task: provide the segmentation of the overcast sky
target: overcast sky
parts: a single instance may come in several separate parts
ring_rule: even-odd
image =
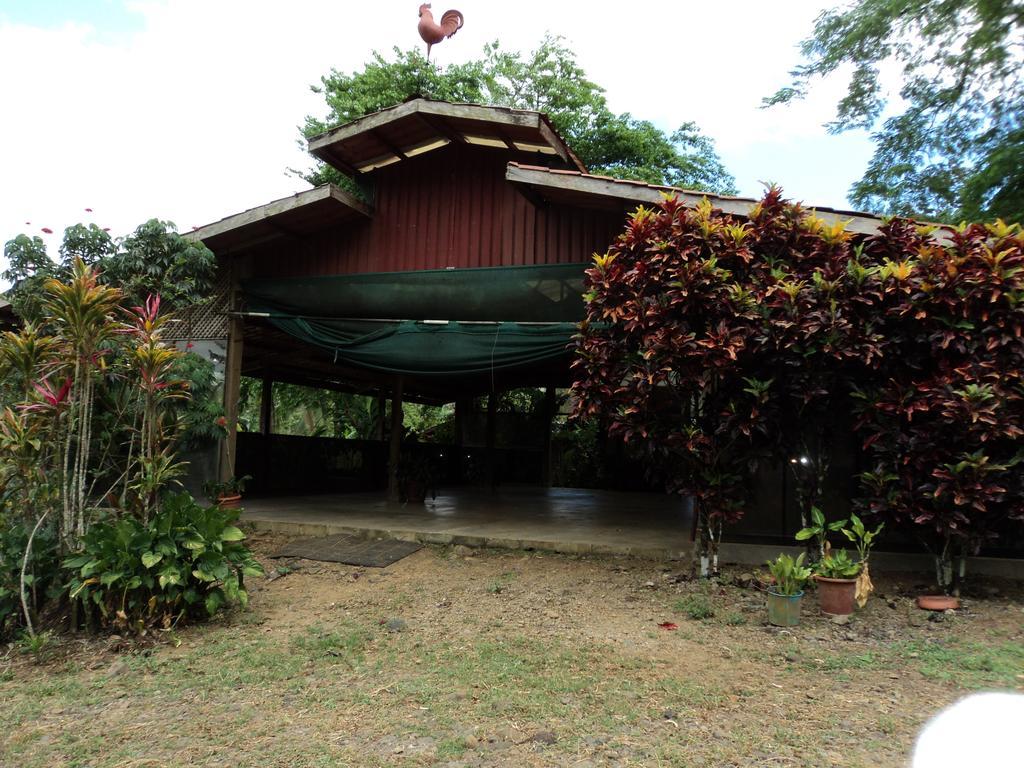
[[[0,0],[0,243],[21,232],[40,235],[44,226],[56,234],[46,237],[53,254],[65,225],[93,221],[121,236],[151,216],[172,220],[183,231],[308,187],[286,170],[311,164],[297,142],[302,116],[326,111],[308,86],[333,67],[347,72],[359,68],[374,49],[417,46],[417,1],[261,0]],[[457,0],[467,24],[456,36],[433,49],[442,64],[475,58],[486,41],[498,39],[506,49],[531,49],[546,31],[565,36],[591,78],[606,88],[611,108],[651,120],[668,131],[691,119],[713,140],[744,195],[757,195],[763,181],[780,182],[790,196],[813,205],[847,207],[847,190],[865,168],[872,150],[865,133],[830,136],[821,125],[831,118],[843,81],[825,82],[803,104],[760,110],[760,100],[787,82],[787,73],[799,60],[797,45],[827,2],[740,0],[615,3],[496,2],[492,0]],[[438,2],[435,16],[450,7]]]

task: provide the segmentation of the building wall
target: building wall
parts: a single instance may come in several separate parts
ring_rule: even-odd
[[[514,155],[495,148],[452,145],[381,169],[374,174],[375,199],[373,219],[339,226],[300,240],[281,238],[254,252],[252,276],[299,276],[544,264],[588,261],[594,252],[604,252],[625,226],[625,210],[600,211],[554,206],[536,206],[505,179],[506,164]]]

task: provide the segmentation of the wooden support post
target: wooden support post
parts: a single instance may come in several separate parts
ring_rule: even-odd
[[[392,502],[400,502],[400,493],[398,473],[398,468],[401,451],[401,443],[403,428],[403,411],[402,402],[404,381],[401,377],[396,377],[392,397],[390,437],[388,471],[388,500]]]
[[[264,375],[262,382],[260,408],[260,431],[263,436],[268,436],[272,433],[273,423],[273,379],[268,375]]]
[[[495,449],[496,435],[496,408],[497,394],[493,391],[488,393],[487,406],[486,433],[486,473],[487,483],[491,490],[495,491],[497,486]]]
[[[550,487],[552,483],[551,452],[553,423],[557,408],[556,394],[555,387],[549,386],[545,390],[544,413],[544,420],[545,430],[543,444],[542,469],[542,484],[546,487]]]
[[[240,393],[240,380],[243,350],[244,326],[242,318],[233,315],[228,322],[227,358],[225,368],[224,393],[224,404],[227,426],[227,435],[221,444],[220,469],[219,474],[222,482],[235,476],[236,460],[238,408]]]

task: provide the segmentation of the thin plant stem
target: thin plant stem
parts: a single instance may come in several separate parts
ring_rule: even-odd
[[[26,597],[25,580],[28,559],[31,552],[34,539],[38,531],[50,511],[48,508],[38,519],[28,538],[25,551],[23,555],[22,564],[20,574],[20,594],[22,606],[26,622],[26,627],[30,637],[35,638],[35,633],[32,621],[31,614]]]

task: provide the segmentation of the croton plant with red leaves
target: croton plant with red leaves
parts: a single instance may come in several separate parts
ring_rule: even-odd
[[[1024,337],[1024,241],[1019,227],[1002,224],[960,226],[941,243],[905,222],[893,221],[865,244],[865,252],[882,266],[886,319],[884,360],[876,380],[858,392],[861,403],[859,425],[874,468],[862,476],[866,507],[914,527],[936,556],[938,581],[944,588],[957,593],[964,573],[965,558],[1002,533],[1012,532],[1024,518]]]
[[[798,501],[805,516],[820,497],[832,455],[836,416],[859,404],[857,427],[875,470],[863,476],[865,497],[854,502],[907,523],[945,551],[974,549],[1003,521],[1020,518],[1021,384],[1021,239],[1015,227],[974,225],[948,235],[904,221],[890,221],[871,237],[852,235],[841,222],[829,225],[772,188],[744,220],[722,213],[706,201],[691,209],[671,197],[652,210],[639,208],[608,253],[596,256],[586,281],[587,316],[577,337],[574,392],[577,418],[603,417],[611,434],[646,450],[653,463],[668,470],[670,490],[693,496],[699,522],[701,555],[713,557],[722,524],[739,519],[749,498],[751,468],[763,458],[795,463]]]
[[[601,417],[607,420],[609,433],[645,450],[651,461],[668,473],[670,490],[693,496],[698,517],[704,570],[713,556],[723,523],[740,517],[746,497],[746,479],[766,437],[769,423],[764,410],[766,384],[758,378],[748,352],[759,333],[758,299],[746,291],[754,255],[748,244],[749,227],[714,212],[708,203],[689,210],[673,197],[654,210],[639,209],[609,253],[597,257],[586,278],[587,317],[577,338],[575,397],[577,418]]]

